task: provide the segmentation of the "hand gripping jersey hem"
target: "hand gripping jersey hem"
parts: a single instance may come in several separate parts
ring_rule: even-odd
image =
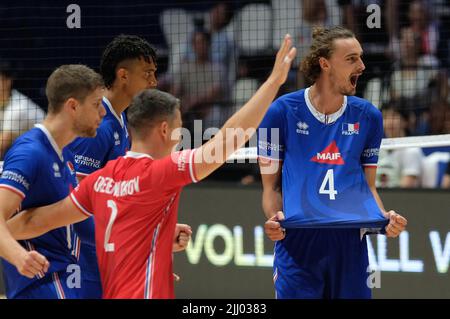
[[[25,195],[22,191],[15,187],[8,184],[0,184],[0,188],[4,188],[9,190],[15,193],[21,197],[22,199],[22,200],[26,197]]]
[[[194,154],[197,150],[198,149],[194,149],[191,153],[190,155],[189,164],[189,169],[191,180],[194,182],[192,183],[197,183],[198,181],[196,177],[194,163]]]
[[[90,217],[93,215],[81,205],[73,194],[71,193],[69,196],[73,203],[79,210],[80,212],[89,217]]]

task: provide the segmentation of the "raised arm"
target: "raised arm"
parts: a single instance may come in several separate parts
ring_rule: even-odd
[[[64,199],[51,205],[30,209],[22,212],[6,222],[9,229],[14,238],[20,240],[34,238],[46,233],[54,229],[64,226],[79,222],[88,218],[89,216],[81,212],[75,205],[69,196]]]
[[[286,80],[292,61],[296,54],[296,49],[292,47],[291,37],[287,34],[277,54],[274,66],[271,74],[266,81],[246,104],[228,120],[217,134],[209,141],[202,146],[196,151],[194,160],[197,179],[200,180],[206,177],[223,164],[231,154],[243,146],[254,133],[262,120],[268,108],[275,97],[280,87]]]

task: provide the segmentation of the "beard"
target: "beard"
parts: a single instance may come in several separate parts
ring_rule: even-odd
[[[74,132],[76,132],[76,135],[80,137],[95,137],[97,133],[97,127],[95,127],[89,126],[83,123],[79,123],[75,122],[74,125]]]
[[[356,93],[356,86],[354,87],[348,77],[346,78],[342,77],[338,78],[333,70],[330,74],[330,79],[332,83],[336,83],[337,92],[342,95],[351,96],[355,95]]]
[[[339,89],[339,93],[343,95],[350,96],[352,96],[356,94],[356,88],[350,87],[352,88],[348,87],[340,87]]]

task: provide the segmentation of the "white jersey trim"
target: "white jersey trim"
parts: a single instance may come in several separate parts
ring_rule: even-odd
[[[344,95],[344,98],[343,103],[341,107],[337,112],[327,115],[324,114],[318,111],[313,105],[310,99],[309,98],[310,87],[309,87],[305,89],[304,94],[304,98],[308,108],[312,115],[320,122],[326,124],[331,124],[335,122],[342,116],[346,109],[347,105],[347,96]]]
[[[136,152],[130,151],[128,151],[124,157],[125,158],[142,158],[146,157],[147,158],[154,159],[151,155],[143,153]]]
[[[90,217],[93,215],[83,207],[78,201],[75,196],[74,196],[71,192],[70,197],[72,200],[72,201],[77,207],[81,212],[89,217]]]
[[[19,189],[15,187],[8,184],[0,184],[0,188],[4,188],[10,190],[18,195],[22,197],[23,200],[26,197],[24,193]]]
[[[108,108],[110,111],[118,121],[120,124],[123,129],[124,127],[124,122],[122,115],[123,116],[121,113],[120,118],[117,114],[113,108],[111,103],[104,95],[103,100],[103,101],[108,107]]]
[[[86,173],[79,172],[77,170],[76,174],[77,176],[81,176],[85,177],[89,175],[90,174]]]
[[[199,181],[195,178],[194,158],[194,153],[198,150],[196,149],[195,149],[191,151],[189,162],[189,168],[190,176],[193,182],[196,183]]]
[[[62,151],[59,147],[51,134],[43,124],[35,124],[34,126],[42,131],[46,136],[54,150],[57,154],[61,161],[62,162],[64,162],[64,157],[63,159]]]

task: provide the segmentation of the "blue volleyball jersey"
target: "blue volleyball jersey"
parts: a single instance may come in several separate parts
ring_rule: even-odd
[[[114,110],[109,100],[105,97],[103,97],[102,103],[106,110],[106,114],[97,130],[97,135],[93,138],[76,138],[68,147],[73,153],[75,157],[75,167],[77,175],[86,176],[95,171],[105,166],[108,161],[124,155],[130,148],[131,144],[127,128],[127,122],[125,113],[118,115]],[[80,223],[74,224],[74,229],[81,240],[80,257],[79,263],[82,269],[83,279],[87,280],[90,282],[100,281],[95,244],[95,232],[94,217],[90,218]],[[93,289],[89,289],[86,293],[88,298],[95,298],[100,294]]]
[[[9,189],[23,198],[20,209],[22,210],[34,207],[52,204],[66,197],[77,184],[73,162],[73,156],[67,149],[61,151],[52,137],[43,125],[36,124],[36,127],[19,137],[7,153],[4,162],[3,170],[0,180],[0,187]],[[19,242],[26,250],[36,250],[47,258],[50,263],[50,268],[45,277],[51,276],[55,272],[67,271],[68,265],[77,263],[74,250],[74,243],[76,239],[71,225],[53,230],[39,237],[29,240]],[[8,298],[13,298],[23,291],[30,285],[38,280],[43,278],[42,274],[30,279],[19,274],[14,266],[2,259],[4,276],[6,287],[6,294]]]
[[[345,96],[343,106],[338,112],[327,116],[328,122],[324,124],[324,115],[318,112],[312,105],[308,97],[309,88],[284,95],[273,102],[258,130],[258,155],[260,159],[279,160],[282,167],[282,182],[283,210],[286,218],[282,225],[287,228],[381,228],[388,223],[377,204],[368,186],[364,172],[364,166],[376,166],[383,132],[382,117],[381,112],[368,101],[354,96]]]

